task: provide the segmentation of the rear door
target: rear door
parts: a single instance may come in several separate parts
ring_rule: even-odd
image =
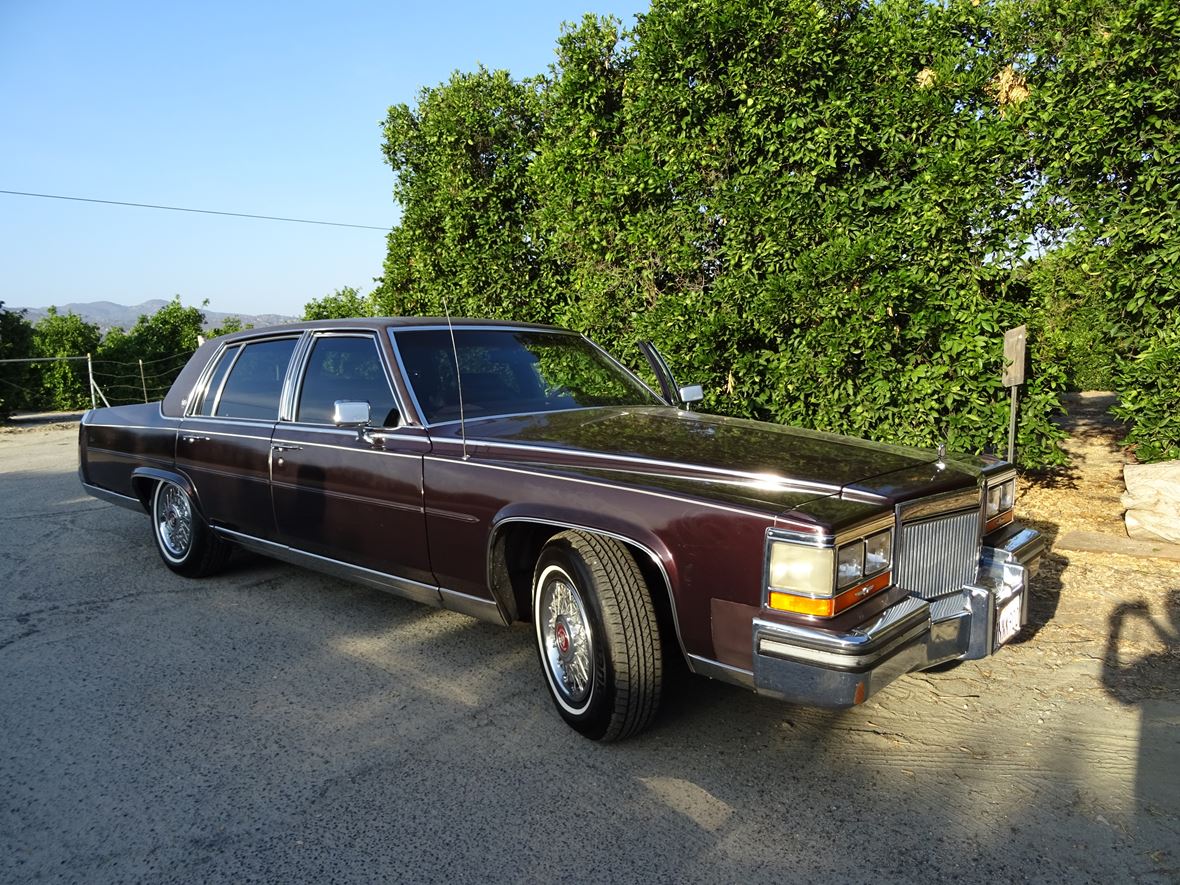
[[[431,444],[423,429],[404,424],[403,409],[392,391],[386,362],[374,332],[321,332],[311,336],[298,376],[290,412],[276,426],[272,441],[272,491],[279,542],[302,551],[428,586],[403,588],[409,596],[418,588],[426,599],[437,600],[428,554],[422,488],[422,457]],[[368,401],[374,434],[333,425],[335,401]]]
[[[190,477],[197,492],[198,505],[209,523],[251,536],[271,540],[276,536],[270,490],[271,435],[278,418],[283,388],[299,338],[298,334],[233,343],[223,349],[194,397],[176,440],[176,466]]]

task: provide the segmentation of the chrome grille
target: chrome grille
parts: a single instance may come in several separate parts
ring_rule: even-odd
[[[978,566],[980,519],[979,511],[975,509],[903,524],[895,574],[897,584],[925,598],[933,598],[972,582],[976,579]]]

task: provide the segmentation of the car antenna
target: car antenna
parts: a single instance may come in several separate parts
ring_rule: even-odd
[[[448,304],[444,294],[442,299],[452,346],[455,368],[459,402],[459,416],[463,455],[463,461],[469,460],[465,427],[465,422],[461,374],[454,331]]]

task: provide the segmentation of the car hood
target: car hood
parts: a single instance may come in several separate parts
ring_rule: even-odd
[[[883,504],[975,485],[981,461],[958,458],[939,465],[935,451],[897,446],[786,426],[659,407],[631,407],[574,410],[467,422],[468,449],[472,457],[525,463],[598,475],[602,478],[660,488],[701,497],[728,500],[777,513],[798,510],[811,501],[835,497],[871,505],[878,511]],[[460,437],[457,424],[444,428],[447,436]],[[829,504],[824,509],[832,520],[838,517]]]

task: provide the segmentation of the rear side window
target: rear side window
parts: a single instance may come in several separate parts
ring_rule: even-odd
[[[334,405],[337,400],[369,402],[371,424],[378,426],[396,426],[398,417],[393,396],[374,339],[370,336],[343,337],[325,336],[317,339],[308,358],[306,372],[302,383],[296,421],[331,425],[334,415]]]
[[[204,416],[211,416],[217,401],[217,397],[229,369],[240,348],[236,345],[226,348],[223,352],[212,374],[199,406],[193,413]]]
[[[227,417],[277,420],[283,381],[297,339],[291,338],[253,343],[246,345],[230,371],[215,407],[215,414],[220,417]]]

